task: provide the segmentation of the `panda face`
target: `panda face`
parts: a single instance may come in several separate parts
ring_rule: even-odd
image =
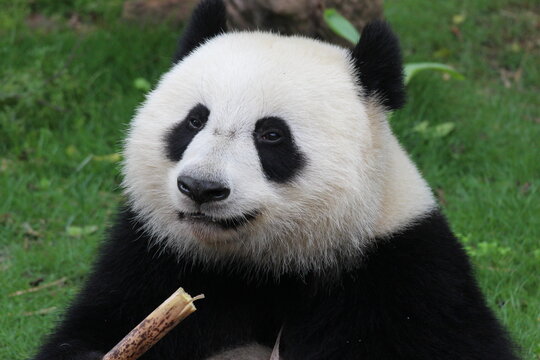
[[[164,75],[156,89],[150,94],[133,121],[125,147],[124,186],[133,208],[156,239],[179,252],[217,263],[233,259],[241,259],[260,268],[278,271],[310,269],[326,266],[359,251],[366,240],[376,235],[384,197],[382,174],[387,166],[386,147],[381,139],[389,134],[382,109],[363,100],[347,50],[314,40],[255,32],[219,35],[198,48]]]
[[[277,117],[263,117],[255,122],[247,121],[239,126],[231,126],[225,123],[220,124],[210,120],[211,111],[208,107],[199,103],[190,110],[185,118],[168,131],[164,139],[168,158],[173,162],[179,164],[173,172],[173,176],[177,173],[176,184],[178,189],[173,188],[171,197],[179,209],[179,219],[189,224],[194,234],[204,241],[220,241],[236,234],[243,226],[247,226],[259,216],[264,206],[255,194],[270,191],[264,187],[268,181],[278,184],[290,181],[305,165],[305,157],[295,144],[294,138],[286,121]],[[209,233],[208,229],[217,230],[217,234]]]

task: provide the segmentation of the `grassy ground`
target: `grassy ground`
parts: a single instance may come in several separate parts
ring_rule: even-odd
[[[50,1],[14,1],[1,6],[0,23],[0,359],[23,359],[29,356],[80,286],[110,217],[120,201],[118,164],[116,157],[126,125],[144,94],[133,82],[140,77],[153,83],[169,65],[177,31],[170,26],[137,27],[118,21],[121,4],[117,1]],[[493,309],[510,330],[526,360],[540,359],[540,149],[540,118],[538,94],[540,90],[540,7],[535,0],[491,0],[430,2],[426,0],[386,0],[386,15],[401,38],[406,61],[439,61],[453,65],[466,75],[466,81],[445,80],[437,73],[422,73],[409,85],[409,104],[392,119],[395,130],[437,193],[444,210],[472,256],[480,282]],[[57,281],[54,285],[38,291],[10,297],[10,293]],[[446,134],[436,127],[449,122],[454,130]]]

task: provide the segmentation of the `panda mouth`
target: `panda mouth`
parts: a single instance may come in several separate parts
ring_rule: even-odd
[[[213,225],[218,226],[223,229],[229,230],[235,229],[241,226],[246,224],[255,219],[258,214],[258,212],[247,213],[236,217],[226,218],[218,218],[210,216],[200,212],[192,213],[187,213],[179,212],[178,216],[180,220],[185,220],[196,223],[201,223],[207,225]]]

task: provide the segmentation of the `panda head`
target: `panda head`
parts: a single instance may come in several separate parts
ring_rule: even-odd
[[[125,145],[124,186],[133,209],[155,239],[178,252],[209,263],[222,264],[240,261],[271,272],[302,271],[324,268],[358,255],[369,240],[390,233],[426,211],[432,202],[429,190],[392,135],[385,117],[386,111],[402,107],[404,96],[401,62],[397,40],[385,23],[376,23],[365,28],[360,41],[353,51],[304,37],[288,37],[262,32],[225,32],[225,10],[222,1],[202,1],[195,11],[181,41],[174,65],[149,95],[133,120]]]

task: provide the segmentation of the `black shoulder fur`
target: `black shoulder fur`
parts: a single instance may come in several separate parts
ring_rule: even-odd
[[[198,310],[148,352],[142,359],[198,360],[234,346],[255,342],[271,347],[282,324],[281,355],[284,360],[362,359],[393,360],[399,359],[438,360],[511,360],[516,359],[506,334],[487,306],[473,277],[471,267],[461,246],[451,233],[443,216],[435,212],[415,225],[389,238],[378,241],[363,258],[359,258],[355,268],[342,273],[337,282],[317,273],[301,279],[294,274],[287,274],[278,279],[267,279],[254,282],[236,274],[213,270],[195,263],[187,257],[180,259],[156,246],[152,246],[131,212],[126,211],[121,213],[108,242],[103,246],[99,260],[85,286],[54,333],[36,355],[35,360],[63,360],[98,359],[177,288],[182,285],[191,294],[205,293],[207,299],[199,301]]]

